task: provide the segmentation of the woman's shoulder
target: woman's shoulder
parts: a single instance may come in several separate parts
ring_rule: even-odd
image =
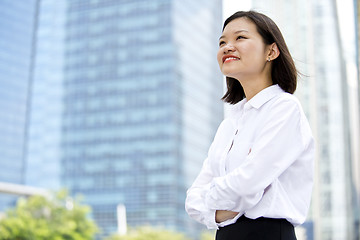
[[[281,93],[277,95],[276,100],[279,102],[290,102],[294,103],[299,104],[299,101],[297,97],[293,94],[286,92],[281,92]]]
[[[301,112],[302,112],[302,107],[300,102],[298,98],[294,95],[286,92],[283,92],[279,94],[273,99],[271,106],[272,104],[272,107],[276,107],[283,108],[289,110],[294,109],[292,110],[297,110]]]

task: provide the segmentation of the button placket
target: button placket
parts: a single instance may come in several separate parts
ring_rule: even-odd
[[[227,175],[226,174],[226,163],[228,155],[228,149],[229,149],[232,142],[233,141],[229,141],[229,142],[226,146],[223,152],[220,161],[221,159],[221,167],[220,172],[221,176]]]
[[[228,154],[232,148],[234,143],[235,137],[237,135],[238,131],[238,128],[235,133],[232,141],[230,146],[228,150]]]
[[[241,111],[241,115],[240,115],[238,120],[237,121],[236,126],[236,130],[233,136],[231,143],[229,144],[228,145],[224,152],[224,158],[223,156],[224,166],[224,174],[226,174],[228,169],[229,160],[230,152],[233,147],[235,140],[235,139],[241,130],[242,128],[242,124],[239,123],[242,122],[243,118],[247,111],[247,108]]]
[[[224,151],[224,171],[225,169],[224,174],[228,173],[227,172],[228,166],[229,157],[229,154],[233,146],[235,138],[238,133],[238,129],[237,128],[234,134],[233,138],[230,144],[228,144],[227,149],[226,147],[227,151]]]

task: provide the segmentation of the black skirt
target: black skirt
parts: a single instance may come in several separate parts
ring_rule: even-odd
[[[294,226],[285,219],[278,219],[266,218],[262,217],[257,219],[251,219],[241,216],[235,223],[224,227],[220,227],[216,234],[216,240],[296,240],[296,234],[295,236]]]

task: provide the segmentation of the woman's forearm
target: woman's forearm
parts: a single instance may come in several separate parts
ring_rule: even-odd
[[[217,223],[218,223],[234,218],[238,213],[239,212],[235,212],[223,210],[217,210],[215,215],[215,219]]]

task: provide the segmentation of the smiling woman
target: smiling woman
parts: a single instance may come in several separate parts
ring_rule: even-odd
[[[223,72],[227,78],[228,91],[223,98],[225,101],[233,104],[244,98],[245,94],[243,85],[249,83],[249,81],[241,82],[240,78],[244,80],[253,77],[259,81],[252,80],[251,85],[266,84],[269,86],[273,84],[278,84],[285,92],[292,93],[296,90],[297,78],[297,73],[294,62],[291,56],[284,39],[277,25],[270,19],[270,21],[264,21],[265,15],[256,14],[252,11],[248,12],[239,12],[231,16],[225,21],[223,29],[223,34],[220,38],[219,43],[218,60],[220,68],[223,71],[219,57],[226,57],[225,50],[228,54],[235,49],[227,49],[237,46],[238,54],[243,51],[245,56],[243,56],[245,65],[244,67],[249,67],[251,71],[254,68],[261,68],[260,74],[262,74],[261,78],[254,76],[245,75],[250,71],[241,72],[244,74],[237,77]],[[235,41],[227,40],[231,43],[226,44],[226,33],[229,38],[236,38]],[[255,57],[260,57],[260,63],[251,61],[258,61]],[[233,88],[240,90],[236,91],[232,91]],[[252,97],[247,96],[248,100]],[[265,86],[259,86],[261,89]],[[276,61],[270,62],[276,59]]]
[[[234,13],[225,21],[222,34],[219,39],[218,64],[227,81],[227,91],[223,97],[224,101],[233,105],[233,112],[220,125],[200,173],[187,193],[186,210],[191,217],[211,228],[217,228],[216,240],[256,240],[260,239],[275,240],[295,240],[294,226],[302,224],[305,220],[310,203],[313,179],[314,140],[307,120],[300,104],[293,94],[296,88],[297,72],[292,58],[280,31],[274,22],[263,14],[252,11]]]
[[[230,22],[224,29],[223,34],[220,38],[219,44],[220,48],[217,55],[219,65],[221,70],[224,75],[238,80],[242,86],[245,84],[249,85],[250,84],[259,88],[264,88],[272,85],[271,76],[265,76],[271,73],[270,69],[271,65],[267,63],[279,56],[279,51],[275,42],[270,45],[265,45],[261,36],[257,31],[256,26],[254,23],[246,18],[237,18]],[[248,100],[252,97],[254,93],[247,93]],[[266,78],[266,82],[262,80]]]

